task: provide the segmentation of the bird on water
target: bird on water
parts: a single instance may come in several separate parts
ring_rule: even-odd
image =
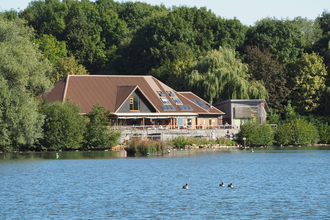
[[[182,188],[184,189],[188,189],[188,185],[190,184],[186,183]]]

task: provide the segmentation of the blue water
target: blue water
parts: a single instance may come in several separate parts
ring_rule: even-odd
[[[200,150],[198,151],[172,151],[170,155],[154,157],[132,158],[119,157],[108,159],[65,159],[60,155],[60,159],[18,159],[0,160],[0,219],[7,219],[330,219],[330,191],[329,187],[330,177],[330,150],[257,150],[253,153],[248,151],[232,150]],[[224,187],[218,187],[223,180],[227,184],[234,183],[234,188]],[[189,190],[181,189],[185,183],[189,183]]]

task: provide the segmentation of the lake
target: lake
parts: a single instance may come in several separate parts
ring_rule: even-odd
[[[148,157],[124,157],[124,152],[60,152],[57,160],[54,152],[42,153],[22,153],[0,154],[0,219],[7,219],[330,219],[330,173],[330,147],[323,147],[324,151],[311,148],[283,148],[279,150],[271,148],[256,149],[253,153],[249,150],[227,149],[217,149],[172,151],[167,155],[156,155]],[[218,186],[223,180],[226,184],[233,183],[235,188]],[[189,183],[189,189],[181,189],[185,183]]]

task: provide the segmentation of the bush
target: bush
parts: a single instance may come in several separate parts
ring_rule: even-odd
[[[276,133],[276,142],[279,144],[288,145],[286,144],[296,145],[313,144],[317,143],[319,135],[317,130],[315,126],[311,123],[304,119],[300,118],[296,118],[287,122],[280,124]]]
[[[134,155],[138,153],[144,155],[148,154],[146,153],[164,152],[166,145],[163,141],[155,140],[148,140],[150,139],[144,140],[135,139],[129,142],[128,141],[128,146],[126,149],[127,153],[130,155]]]
[[[330,127],[328,123],[323,123],[325,124],[321,124],[319,128],[319,143],[325,144],[329,144],[330,142]]]
[[[175,138],[170,141],[170,145],[174,146],[178,148],[183,148],[187,145],[191,145],[192,143],[192,142],[184,137],[180,136]]]
[[[241,128],[240,132],[236,135],[236,140],[242,144],[244,144],[243,138],[246,138],[246,145],[251,146],[255,146],[272,145],[274,142],[274,133],[268,123],[266,122],[260,125],[258,122],[249,122],[244,124]]]

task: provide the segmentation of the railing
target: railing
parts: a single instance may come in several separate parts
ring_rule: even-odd
[[[239,129],[239,126],[223,125],[146,125],[142,126],[128,125],[123,126],[115,125],[111,128],[118,130],[189,130],[204,129],[209,130],[228,129]]]

